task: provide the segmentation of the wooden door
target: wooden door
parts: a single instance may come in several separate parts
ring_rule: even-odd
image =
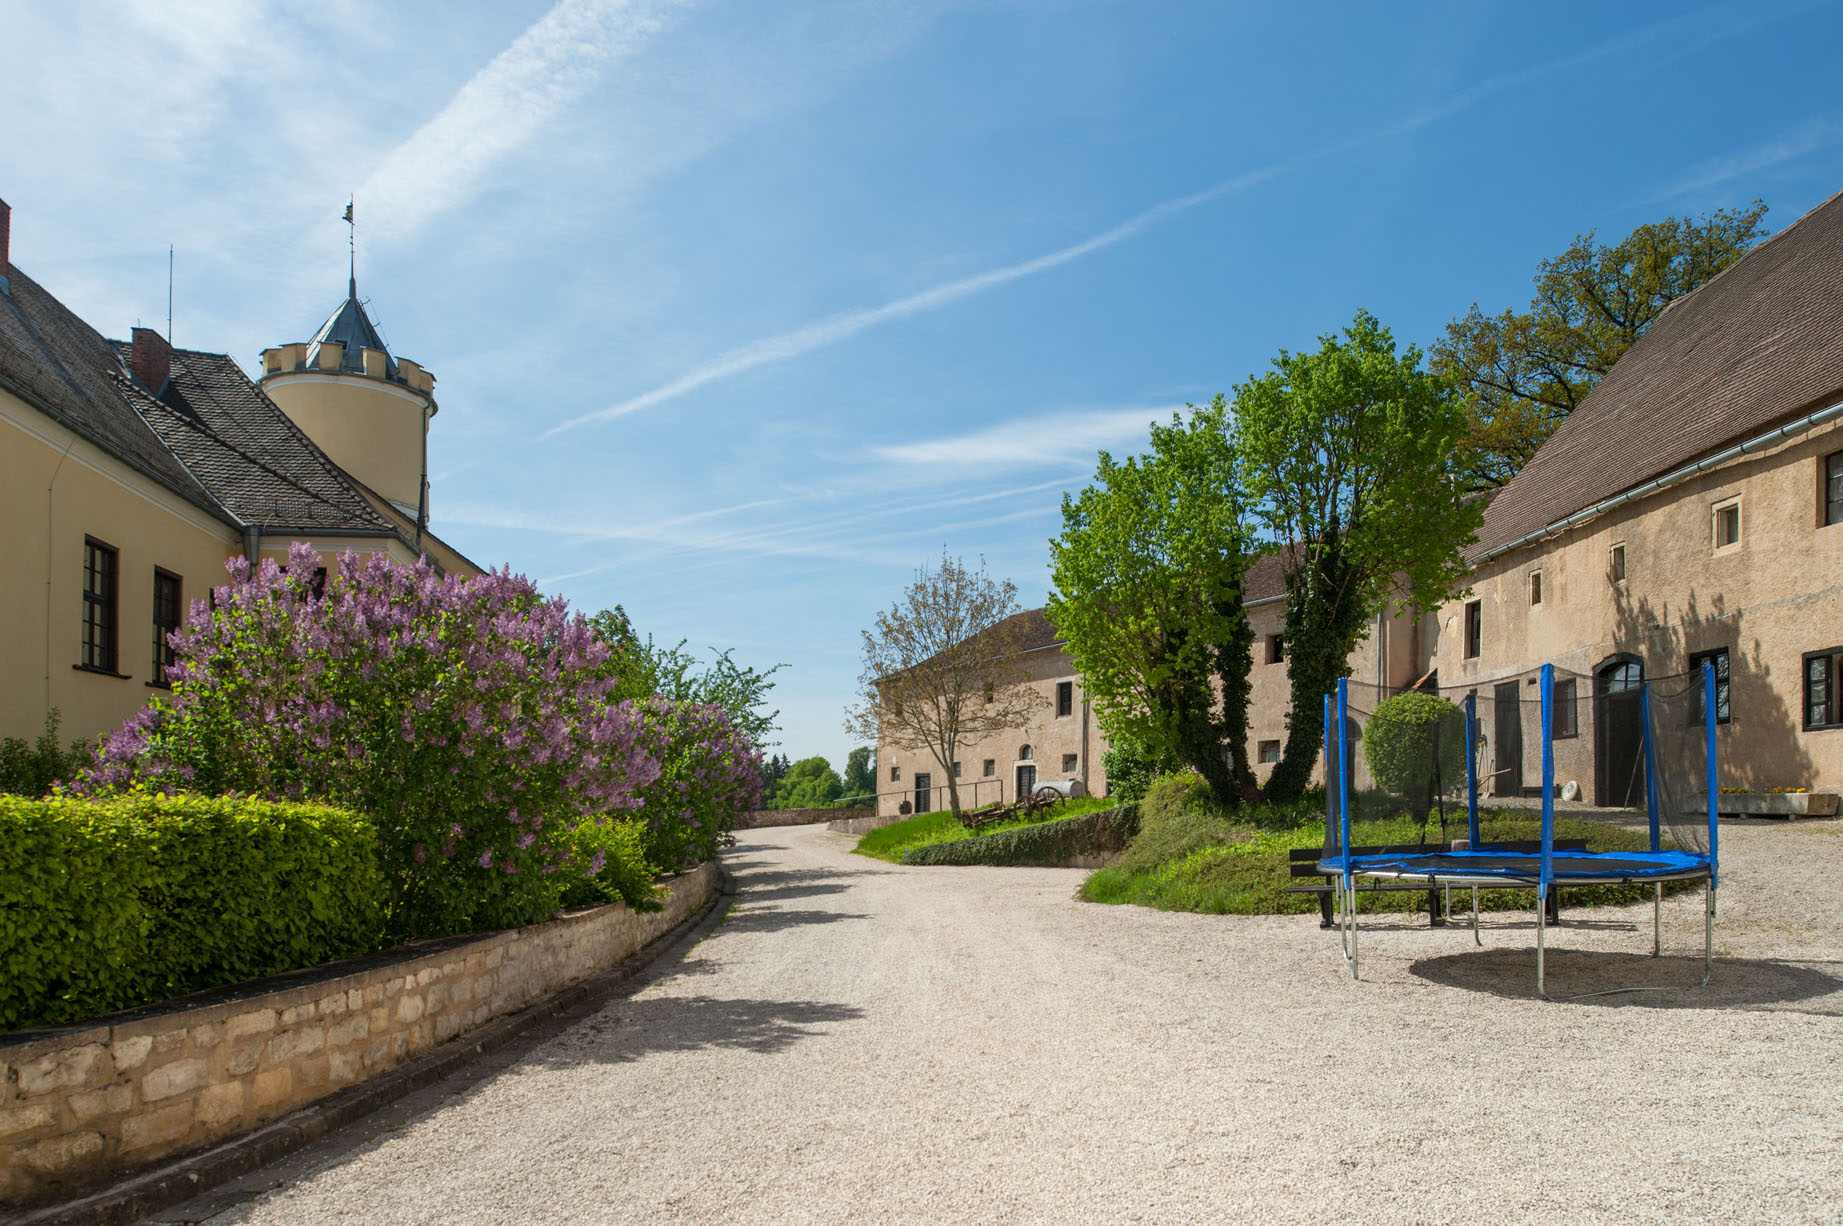
[[[1523,764],[1524,752],[1521,700],[1522,686],[1517,680],[1495,685],[1493,701],[1494,713],[1494,759],[1493,794],[1502,797],[1519,797],[1523,794],[1524,782]]]
[[[1642,662],[1633,657],[1622,657],[1602,665],[1595,673],[1595,804],[1604,807],[1631,807],[1643,804],[1645,793],[1642,754]]]

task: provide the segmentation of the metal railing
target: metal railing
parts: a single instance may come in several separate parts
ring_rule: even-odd
[[[910,802],[912,814],[950,809],[951,798],[949,784],[931,784],[926,789],[897,788],[870,794],[841,798],[838,803],[857,805],[871,804],[881,811],[885,798],[894,797]],[[974,809],[1005,802],[1007,798],[1005,780],[996,776],[962,781],[957,785],[962,809]],[[917,802],[926,799],[926,808]]]

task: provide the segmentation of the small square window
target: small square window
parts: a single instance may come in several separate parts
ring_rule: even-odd
[[[1741,540],[1741,508],[1739,500],[1730,500],[1712,507],[1713,547],[1718,551],[1732,548],[1739,545]]]
[[[1701,726],[1704,720],[1703,703],[1703,664],[1710,664],[1714,667],[1716,691],[1716,723],[1725,725],[1731,721],[1729,651],[1725,647],[1691,654],[1688,658],[1692,684],[1691,695],[1691,721],[1693,726]]]
[[[1611,546],[1609,561],[1609,578],[1614,583],[1624,582],[1627,576],[1626,553],[1626,547],[1624,542],[1618,542]]]
[[[1265,764],[1278,763],[1281,759],[1281,741],[1276,740],[1263,740],[1258,742],[1258,762]]]
[[[992,759],[987,759],[983,761],[982,771],[983,777],[989,778],[996,776],[996,760]]]
[[[900,767],[896,766],[889,767],[889,780],[893,782],[900,781],[901,777]]]
[[[1482,646],[1482,601],[1472,601],[1465,604],[1464,657],[1470,659],[1480,657]]]
[[[1078,768],[1078,755],[1073,753],[1066,753],[1062,755],[1062,770],[1065,774],[1075,772]]]
[[[1057,683],[1057,717],[1067,717],[1072,714],[1073,706],[1073,683],[1068,681]]]
[[[1843,450],[1829,455],[1824,459],[1822,496],[1823,502],[1823,525],[1843,524]]]
[[[1531,606],[1540,605],[1543,601],[1543,575],[1541,570],[1535,570],[1530,573],[1529,580],[1529,602]]]
[[[1843,694],[1838,691],[1843,682],[1843,646],[1805,654],[1804,659],[1804,729],[1813,730],[1843,727]]]
[[[1283,634],[1275,633],[1266,636],[1266,663],[1271,664],[1282,663],[1285,659]]]

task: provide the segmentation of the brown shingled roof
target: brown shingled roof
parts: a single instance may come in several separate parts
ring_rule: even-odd
[[[1843,193],[1838,193],[1665,311],[1489,506],[1473,557],[1535,532],[1607,498],[1836,400],[1843,387]]]

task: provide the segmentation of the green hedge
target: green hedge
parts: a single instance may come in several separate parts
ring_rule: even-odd
[[[358,814],[327,806],[137,793],[106,800],[0,798],[0,1030],[64,1022],[376,949],[382,932],[385,891],[374,824]]]
[[[1138,830],[1138,808],[1130,805],[1086,813],[1074,817],[1001,831],[994,834],[915,848],[902,857],[903,865],[1066,866],[1075,856],[1118,853]]]

